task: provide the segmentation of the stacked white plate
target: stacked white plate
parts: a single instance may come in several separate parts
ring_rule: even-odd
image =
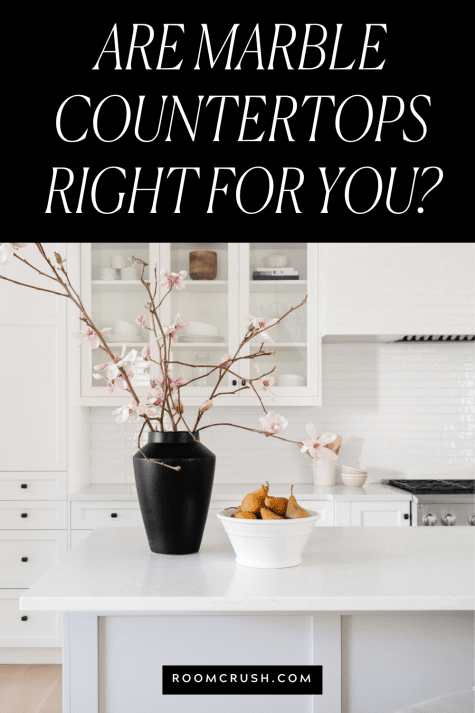
[[[224,340],[223,336],[206,335],[188,335],[185,333],[180,341],[188,343],[196,343],[201,342],[212,343],[223,342]]]

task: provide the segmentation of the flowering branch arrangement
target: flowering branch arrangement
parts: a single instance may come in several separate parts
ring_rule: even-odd
[[[154,285],[145,279],[146,262],[132,256],[132,263],[141,266],[140,280],[147,294],[146,310],[149,316],[139,315],[135,320],[141,328],[152,332],[158,346],[158,361],[152,358],[148,345],[141,350],[142,359],[158,366],[158,376],[150,379],[150,391],[140,399],[133,386],[134,366],[138,353],[134,348],[127,355],[125,344],[120,355],[114,354],[106,340],[110,328],[97,328],[86,310],[80,296],[71,283],[61,255],[55,252],[55,261],[48,257],[41,243],[35,243],[43,262],[45,272],[34,266],[18,253],[27,243],[0,243],[0,269],[11,259],[18,259],[37,273],[53,281],[56,288],[51,290],[19,282],[0,274],[0,278],[30,288],[55,294],[71,300],[78,309],[85,329],[71,335],[79,341],[79,345],[86,345],[92,349],[102,349],[108,360],[94,367],[94,378],[105,382],[112,393],[116,388],[129,393],[132,400],[113,411],[117,422],[144,420],[138,436],[138,448],[150,463],[140,445],[141,436],[146,425],[152,431],[166,431],[167,422],[175,432],[181,424],[196,441],[196,431],[218,425],[236,427],[296,444],[315,460],[320,458],[337,459],[336,451],[339,447],[336,434],[326,433],[319,437],[312,423],[307,424],[308,440],[294,441],[278,435],[289,425],[287,419],[274,411],[266,409],[262,397],[268,396],[275,402],[275,396],[271,388],[276,381],[271,375],[277,366],[262,375],[258,364],[254,364],[257,375],[251,378],[244,378],[238,372],[241,361],[258,359],[275,355],[275,350],[267,351],[264,347],[265,342],[273,342],[268,330],[282,321],[286,316],[306,303],[307,296],[278,319],[267,320],[251,315],[245,315],[250,320],[245,333],[235,353],[223,355],[218,364],[206,365],[207,373],[187,380],[183,371],[174,376],[174,365],[195,369],[199,366],[172,359],[172,348],[179,340],[179,332],[189,326],[187,322],[179,320],[179,313],[171,325],[164,325],[158,313],[161,305],[173,289],[184,290],[185,270],[175,273],[161,269],[162,280],[159,284],[156,265],[154,269]],[[228,396],[244,390],[251,390],[257,398],[264,414],[259,420],[262,428],[253,429],[229,423],[199,426],[204,413],[211,409],[220,395]],[[193,425],[187,419],[181,395],[182,388],[210,375],[215,374],[216,382],[209,396],[199,408]],[[232,391],[226,390],[222,383],[228,373],[246,385]],[[257,336],[263,340],[253,354],[241,355],[241,349]],[[165,289],[162,297],[157,297],[158,284]],[[181,468],[159,463],[176,471]]]

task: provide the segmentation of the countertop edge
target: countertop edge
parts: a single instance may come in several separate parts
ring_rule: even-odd
[[[148,597],[138,598],[108,597],[30,597],[26,594],[20,597],[20,611],[60,611],[119,612],[139,612],[164,613],[181,611],[185,612],[232,613],[255,613],[273,611],[288,613],[299,611],[327,611],[331,612],[354,611],[471,611],[475,610],[475,596],[419,597],[379,597],[377,602],[367,597],[341,598],[271,598],[267,601],[263,598],[231,599],[227,597],[213,598],[174,597],[168,598],[159,598]]]

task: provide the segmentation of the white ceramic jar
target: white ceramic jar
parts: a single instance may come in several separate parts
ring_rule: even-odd
[[[333,460],[321,459],[321,458],[311,464],[313,476],[313,483],[317,486],[334,486],[336,482],[336,467],[337,461]]]

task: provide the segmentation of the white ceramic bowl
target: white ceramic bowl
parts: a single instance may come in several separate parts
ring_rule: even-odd
[[[199,322],[191,321],[186,329],[184,334],[191,336],[218,336],[218,327],[214,325]]]
[[[291,387],[298,387],[303,386],[304,382],[304,377],[300,375],[290,374],[283,374],[278,376],[277,380],[278,386]]]
[[[342,472],[346,472],[350,474],[367,474],[367,471],[363,469],[359,469],[343,465],[341,467]]]
[[[288,259],[286,256],[279,254],[275,254],[264,259],[267,267],[272,268],[282,268],[286,267],[288,263]]]
[[[302,563],[302,552],[319,516],[315,511],[307,510],[309,517],[284,520],[260,520],[236,519],[232,517],[234,510],[226,510],[216,515],[220,519],[234,549],[237,563],[248,567],[259,568],[283,568],[296,566]]]
[[[363,486],[367,479],[367,475],[357,475],[353,474],[353,475],[342,473],[341,476],[343,482],[346,486],[353,487],[359,487]]]
[[[113,330],[115,335],[128,336],[135,336],[140,328],[136,325],[122,320],[116,319],[114,322],[114,328]]]

